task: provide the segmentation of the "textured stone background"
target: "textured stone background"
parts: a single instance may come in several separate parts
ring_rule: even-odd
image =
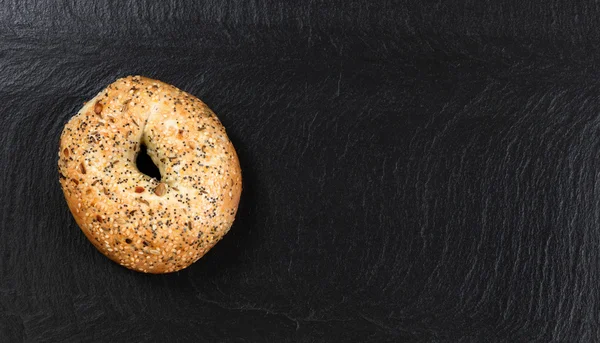
[[[591,342],[600,340],[600,176],[600,44],[600,5],[554,0],[536,6],[526,1],[416,1],[404,4],[388,1],[346,1],[328,5],[317,1],[147,1],[0,1],[0,342],[230,341],[249,342],[547,341]],[[118,77],[137,73],[167,81],[203,99],[219,115],[240,155],[245,184],[240,211],[231,232],[209,254],[188,269],[172,275],[154,276],[127,271],[96,252],[72,220],[60,190],[56,167],[58,138],[63,125],[91,96]]]

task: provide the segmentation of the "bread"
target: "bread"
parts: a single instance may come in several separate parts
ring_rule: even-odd
[[[84,105],[82,109],[67,123],[61,135],[58,165],[60,181],[67,203],[79,227],[97,249],[112,260],[130,269],[147,273],[168,273],[183,269],[199,259],[227,233],[235,218],[242,188],[241,172],[237,154],[220,121],[210,109],[199,99],[168,84],[140,76],[131,76],[117,80]],[[136,165],[136,157],[142,145],[146,145],[148,154],[159,169],[162,177],[160,181],[140,172]]]

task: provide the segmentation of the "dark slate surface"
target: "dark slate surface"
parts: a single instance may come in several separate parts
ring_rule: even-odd
[[[329,5],[318,2],[230,1],[183,2],[83,1],[12,1],[0,1],[0,336],[2,342],[168,342],[364,342],[599,341],[600,221],[600,64],[600,6],[568,1],[548,1],[540,7],[525,1],[416,2],[402,6],[388,1],[349,1]],[[172,275],[154,276],[131,272],[107,260],[90,245],[71,218],[59,186],[56,167],[58,138],[63,125],[91,96],[119,76],[141,74],[167,81],[203,99],[219,115],[239,153],[245,181],[240,210],[231,232],[209,254],[188,269]]]

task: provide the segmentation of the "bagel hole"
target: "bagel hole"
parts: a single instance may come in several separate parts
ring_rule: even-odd
[[[142,144],[139,152],[136,159],[136,165],[139,171],[146,175],[156,179],[159,181],[161,180],[161,176],[159,168],[154,164],[151,158],[147,153],[147,147]]]

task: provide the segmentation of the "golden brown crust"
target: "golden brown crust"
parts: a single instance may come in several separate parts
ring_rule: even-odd
[[[199,259],[227,233],[235,218],[242,187],[241,172],[236,152],[219,120],[203,102],[193,96],[165,83],[140,76],[129,76],[116,81],[87,103],[66,125],[61,136],[58,162],[60,181],[69,207],[76,221],[88,239],[106,256],[127,268],[148,273],[167,273],[183,269]],[[136,167],[135,160],[142,144],[146,145],[148,154],[159,168],[162,176],[161,182],[143,174]]]

